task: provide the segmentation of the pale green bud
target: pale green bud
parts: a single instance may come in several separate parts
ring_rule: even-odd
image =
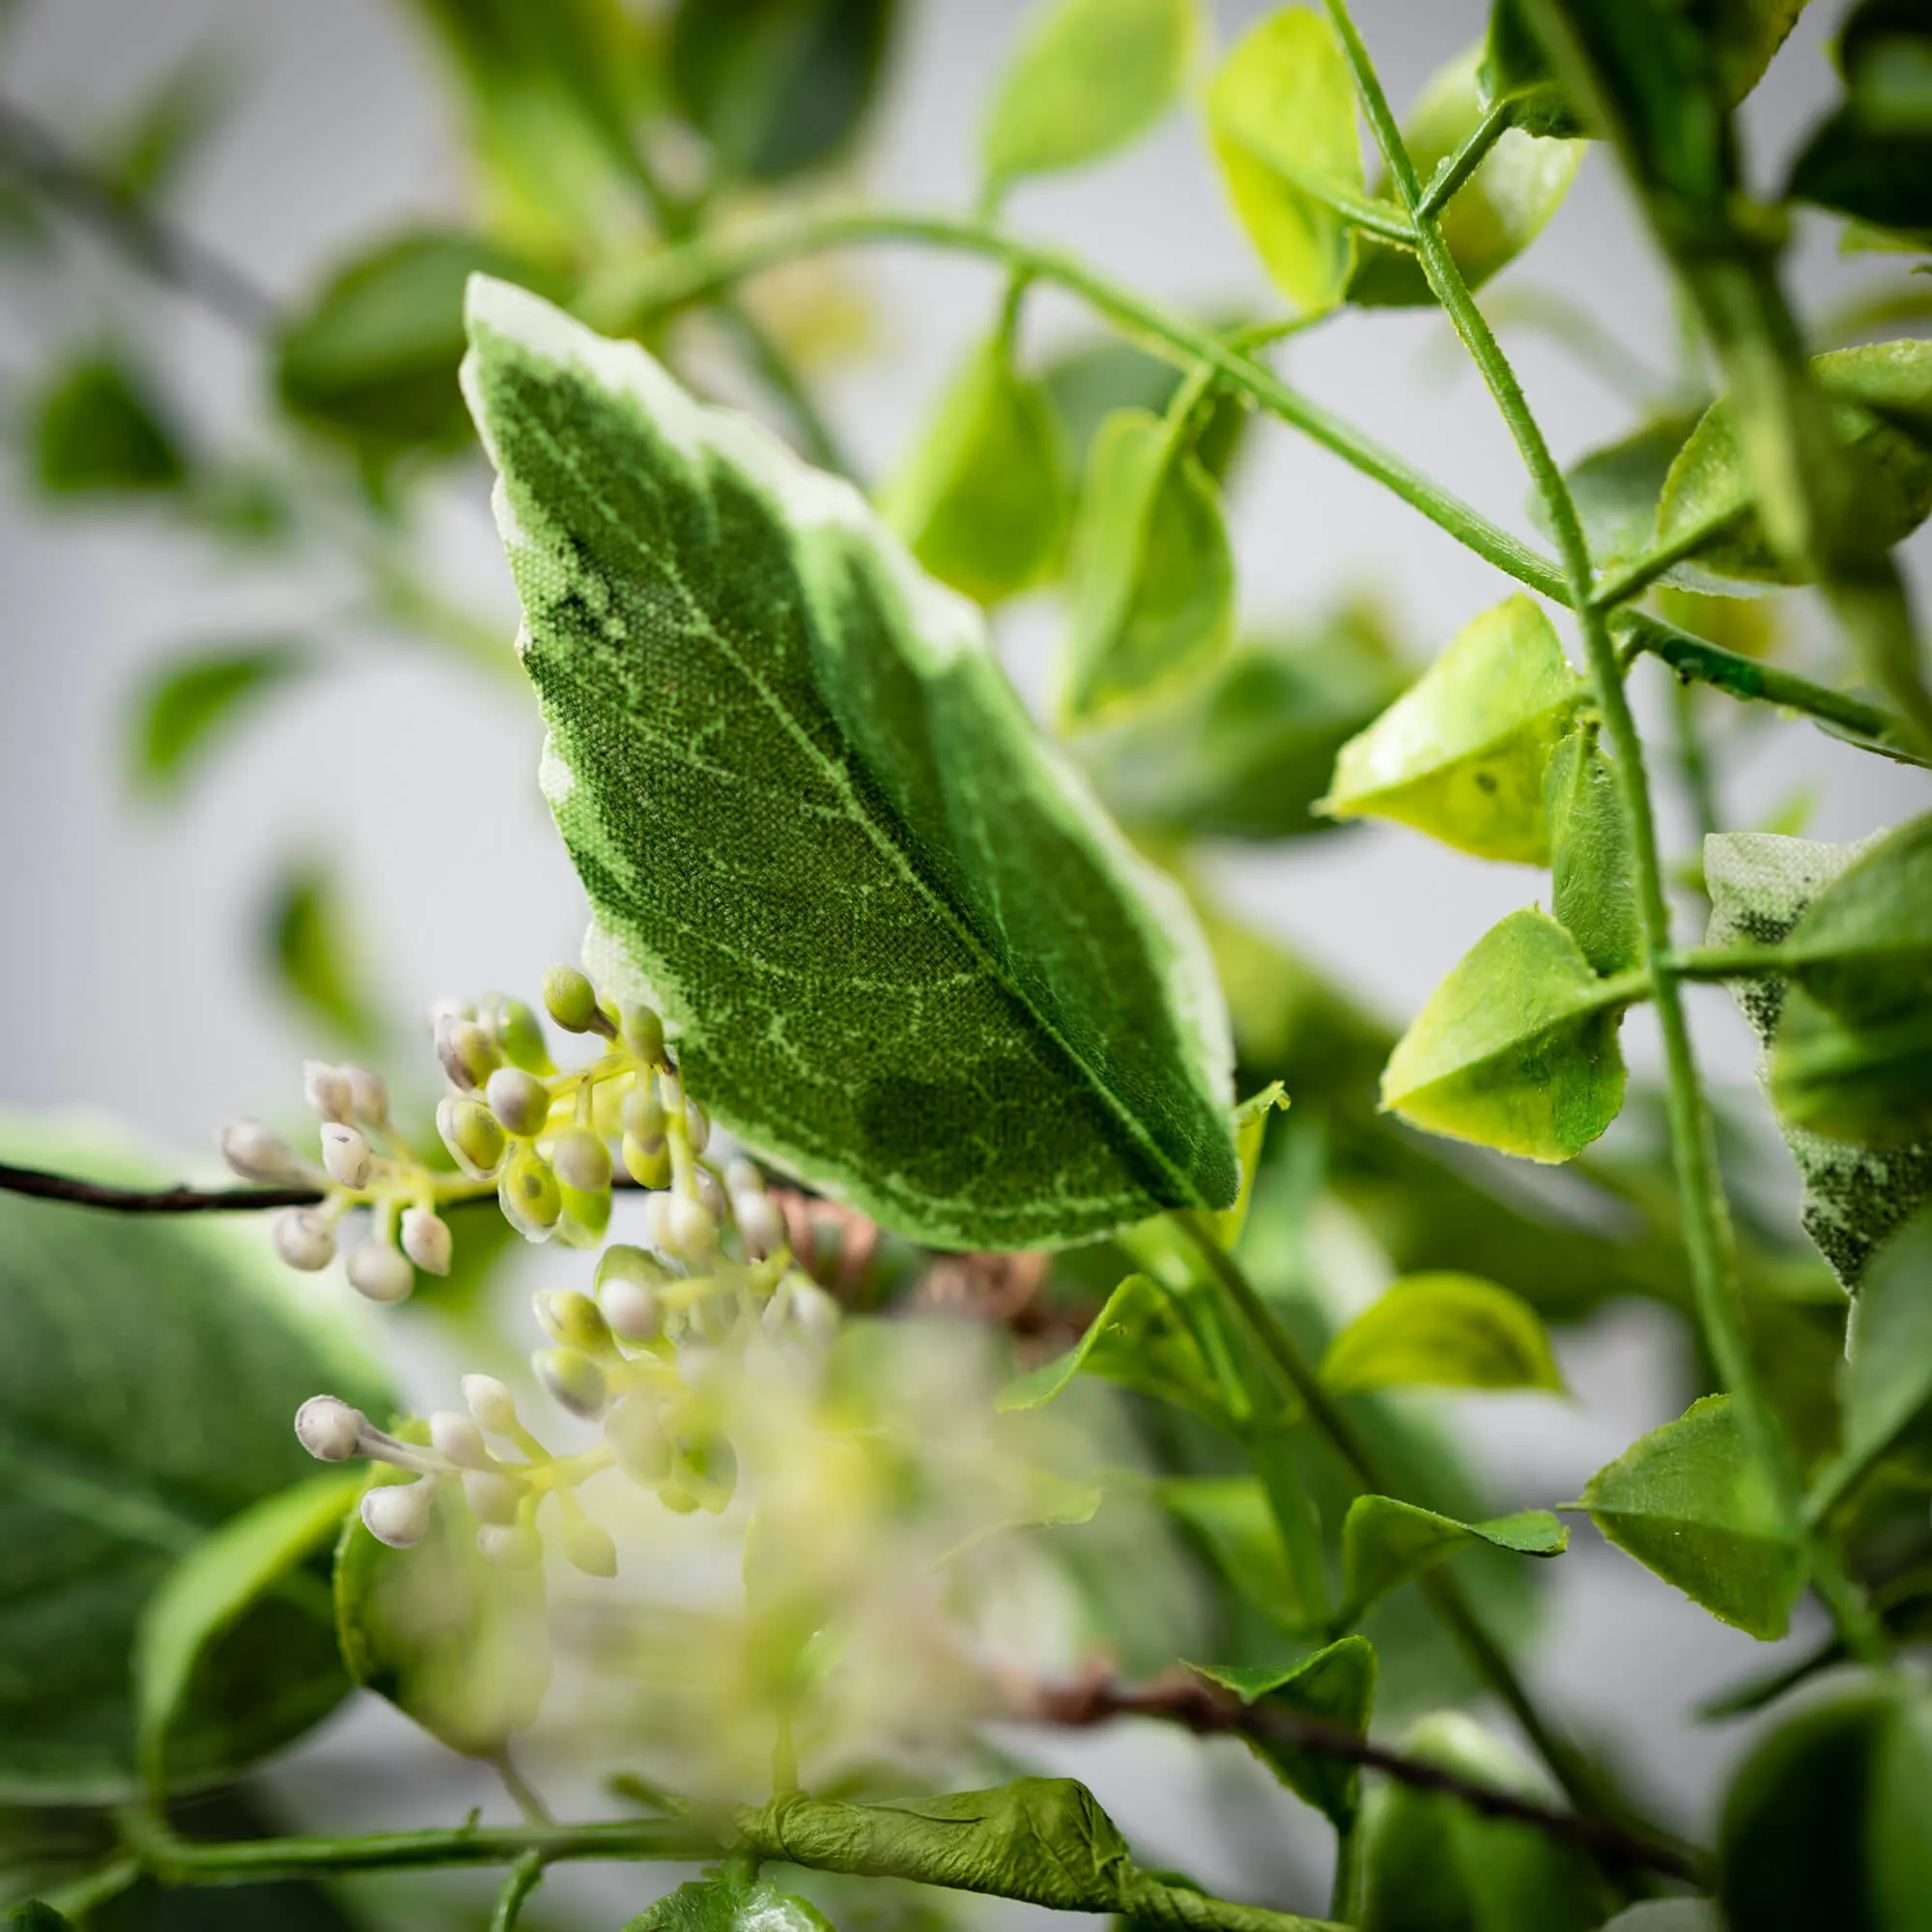
[[[403,1252],[415,1266],[438,1276],[448,1275],[454,1247],[449,1226],[431,1210],[411,1207],[401,1215],[400,1236]]]
[[[387,1123],[389,1100],[385,1083],[379,1074],[359,1066],[348,1065],[341,1069],[350,1084],[354,1118],[365,1125],[381,1127]]]
[[[490,1075],[486,1089],[486,1097],[492,1113],[508,1133],[525,1139],[541,1133],[547,1122],[551,1096],[545,1082],[521,1067],[501,1066]]]
[[[218,1143],[221,1156],[231,1171],[243,1179],[266,1184],[299,1184],[312,1180],[314,1173],[283,1137],[258,1120],[244,1119],[230,1123],[222,1131]]]
[[[564,1348],[594,1353],[610,1348],[611,1332],[598,1304],[587,1295],[572,1290],[540,1291],[532,1299],[538,1322],[553,1340]]]
[[[673,1446],[653,1401],[643,1392],[634,1392],[612,1406],[604,1420],[604,1435],[623,1470],[639,1483],[648,1487],[662,1481],[673,1464]]]
[[[661,1211],[667,1251],[690,1261],[702,1261],[716,1249],[718,1237],[718,1223],[713,1211],[701,1201],[675,1194],[666,1198],[668,1206]]]
[[[742,1195],[763,1195],[766,1189],[765,1176],[757,1164],[745,1156],[735,1156],[727,1163],[724,1174],[725,1184],[734,1197]]]
[[[657,1489],[658,1499],[665,1508],[676,1514],[688,1515],[696,1511],[699,1506],[699,1499],[696,1493],[682,1481],[674,1477],[665,1480]]]
[[[639,1185],[645,1188],[663,1188],[670,1178],[670,1162],[668,1145],[662,1140],[646,1141],[627,1133],[622,1141],[622,1157],[626,1171]]]
[[[546,1075],[554,1071],[540,1022],[528,1004],[504,995],[495,995],[485,1003],[484,1023],[510,1065],[533,1074]]]
[[[665,1034],[662,1020],[654,1009],[641,1003],[624,1002],[619,1008],[619,1028],[624,1044],[648,1065],[662,1065],[665,1062]]]
[[[324,1122],[321,1131],[323,1164],[331,1179],[344,1188],[357,1190],[366,1184],[373,1167],[374,1155],[367,1140],[357,1128],[338,1122]]]
[[[727,1436],[711,1435],[679,1443],[682,1481],[694,1492],[700,1506],[713,1515],[720,1514],[730,1504],[739,1472],[735,1451]]]
[[[617,1031],[601,1009],[594,986],[587,977],[573,967],[558,964],[551,966],[545,973],[542,991],[545,1008],[557,1025],[571,1034],[593,1033],[610,1039]]]
[[[447,1094],[438,1105],[436,1120],[439,1133],[458,1167],[472,1179],[487,1179],[496,1177],[508,1144],[499,1124],[482,1101]]]
[[[469,1416],[458,1411],[436,1411],[428,1418],[432,1444],[440,1455],[462,1467],[471,1469],[488,1469],[492,1461],[476,1422]]]
[[[461,1387],[467,1405],[479,1426],[490,1434],[501,1436],[511,1435],[517,1428],[517,1416],[511,1392],[498,1378],[480,1374],[470,1374],[462,1378]]]
[[[622,1104],[622,1128],[624,1133],[644,1142],[654,1144],[663,1140],[667,1122],[666,1111],[652,1082],[641,1076],[624,1097]]]
[[[542,1562],[542,1541],[533,1527],[520,1523],[509,1524],[485,1522],[477,1530],[477,1548],[483,1558],[497,1567],[516,1571],[535,1570]]]
[[[588,1356],[572,1350],[558,1348],[535,1351],[531,1357],[532,1368],[545,1388],[561,1406],[583,1419],[593,1419],[601,1413],[609,1398],[606,1378],[597,1363]]]
[[[354,1118],[355,1106],[353,1090],[347,1069],[312,1059],[303,1064],[303,1088],[305,1101],[320,1118],[327,1121],[347,1122]]]
[[[366,1298],[383,1303],[396,1303],[408,1298],[413,1288],[413,1272],[409,1262],[397,1249],[381,1239],[372,1238],[365,1241],[350,1254],[345,1269],[351,1285]]]
[[[603,1578],[613,1577],[618,1571],[615,1545],[609,1532],[596,1524],[585,1521],[566,1522],[561,1533],[561,1542],[566,1560],[582,1574]]]
[[[710,1133],[708,1119],[697,1102],[687,1098],[685,1108],[687,1134],[690,1146],[694,1153],[700,1154],[705,1151],[709,1143]]]
[[[776,1252],[785,1243],[787,1236],[782,1215],[769,1197],[761,1193],[738,1192],[732,1198],[733,1214],[749,1253],[755,1259],[762,1259]]]
[[[610,1188],[612,1173],[609,1151],[604,1142],[586,1127],[573,1127],[557,1137],[552,1152],[553,1162],[562,1184],[585,1193],[593,1193]]]
[[[511,1478],[493,1470],[466,1469],[461,1478],[466,1502],[480,1523],[508,1524],[515,1521],[522,1493],[521,1486]]]
[[[394,1548],[409,1548],[420,1543],[428,1527],[437,1486],[435,1477],[424,1477],[407,1484],[386,1484],[367,1491],[360,1501],[360,1515],[365,1525],[378,1540]]]
[[[501,1054],[492,1036],[476,1021],[445,1014],[437,1024],[436,1047],[447,1076],[459,1090],[469,1094],[481,1089],[501,1063]]]
[[[326,1217],[308,1208],[293,1208],[278,1211],[270,1222],[270,1238],[277,1254],[285,1264],[299,1270],[312,1272],[325,1268],[336,1254],[336,1241],[333,1228]]]
[[[528,1238],[541,1239],[554,1230],[562,1212],[562,1199],[554,1172],[531,1147],[519,1147],[498,1177],[499,1207],[515,1228]]]
[[[591,1099],[590,1122],[593,1130],[607,1141],[616,1138],[624,1131],[622,1121],[622,1081],[614,1079],[603,1079],[594,1083]]]
[[[663,1306],[655,1289],[639,1281],[625,1279],[612,1279],[603,1283],[599,1291],[599,1300],[608,1324],[622,1339],[638,1345],[654,1341],[662,1331],[664,1323]]]

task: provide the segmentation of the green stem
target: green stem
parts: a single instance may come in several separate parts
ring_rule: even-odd
[[[1596,697],[1612,751],[1639,901],[1640,968],[1648,978],[1665,1057],[1666,1103],[1694,1293],[1706,1347],[1737,1407],[1747,1443],[1764,1471],[1780,1517],[1795,1539],[1804,1538],[1803,1491],[1796,1461],[1756,1374],[1729,1209],[1718,1166],[1713,1126],[1696,1062],[1680,980],[1674,972],[1670,918],[1642,747],[1605,611],[1592,597],[1592,566],[1581,524],[1564,478],[1530,411],[1517,377],[1477,307],[1434,218],[1416,218],[1416,246],[1424,272],[1497,404],[1541,499],[1563,560],[1571,606],[1577,615]],[[1324,0],[1352,70],[1361,104],[1401,198],[1414,214],[1421,197],[1412,162],[1345,0]],[[1812,1536],[1809,1552],[1815,1584],[1854,1648],[1879,1656],[1887,1649],[1882,1632],[1826,1539]]]
[[[642,268],[619,307],[633,329],[671,309],[711,299],[721,288],[782,262],[848,246],[905,242],[980,255],[1065,289],[1128,334],[1182,367],[1205,361],[1224,387],[1256,403],[1390,491],[1476,554],[1532,589],[1566,603],[1570,595],[1564,575],[1548,560],[1339,417],[1333,415],[1209,329],[1168,312],[1057,250],[1020,241],[983,222],[939,215],[863,211],[799,217],[693,242],[655,257]]]
[[[1439,167],[1417,204],[1417,213],[1426,220],[1436,216],[1481,164],[1500,136],[1511,126],[1511,107],[1500,100],[1489,110],[1460,150]]]
[[[1673,952],[1667,955],[1667,971],[1677,979],[1697,981],[1720,981],[1746,978],[1788,977],[1795,963],[1790,952],[1778,947],[1743,946],[1697,948]]]
[[[1804,714],[1887,756],[1907,762],[1923,762],[1908,744],[1905,723],[1895,712],[1710,642],[1641,611],[1626,611],[1612,618],[1612,629],[1622,635],[1626,665],[1641,653],[1656,656],[1683,679],[1700,682],[1741,700],[1765,702]]]
[[[1678,772],[1692,819],[1700,864],[1704,839],[1721,830],[1714,775],[1697,719],[1695,691],[1690,681],[1678,679],[1671,685],[1672,716]]]
[[[490,1923],[490,1932],[515,1932],[523,1906],[541,1881],[543,1873],[543,1861],[537,1852],[531,1851],[524,1854],[514,1864],[501,1889]]]
[[[522,1775],[506,1747],[489,1760],[522,1816],[529,1824],[548,1825],[554,1821],[540,1796]]]
[[[1716,514],[1697,520],[1679,530],[1669,541],[1605,571],[1591,594],[1590,603],[1600,611],[1610,611],[1639,596],[1666,573],[1708,543],[1713,536],[1743,516],[1747,506],[1742,503],[1720,515]]]
[[[790,362],[756,321],[734,299],[715,304],[719,319],[737,344],[747,363],[789,416],[808,456],[816,467],[849,477],[854,474],[850,460],[830,425]]]

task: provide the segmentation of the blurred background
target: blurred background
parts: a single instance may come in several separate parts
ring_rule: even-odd
[[[534,785],[538,725],[509,654],[516,613],[474,458],[412,491],[407,526],[376,529],[351,473],[289,541],[236,541],[252,477],[270,499],[296,473],[270,394],[272,324],[379,232],[451,225],[474,204],[458,87],[414,11],[371,0],[48,0],[0,10],[0,97],[78,152],[104,139],[156,81],[190,65],[220,107],[156,201],[170,226],[238,271],[227,308],[158,284],[87,224],[55,216],[0,261],[0,405],[21,429],[58,358],[110,347],[151,376],[184,449],[221,452],[230,498],[198,507],[48,497],[19,438],[0,472],[5,691],[0,716],[0,1101],[112,1111],[204,1173],[214,1127],[239,1113],[290,1114],[303,1053],[345,1043],[428,1061],[413,1020],[446,991],[534,986],[547,961],[575,956],[584,908]],[[1689,1831],[1747,1727],[1690,1723],[1685,1708],[1776,1656],[1713,1621],[1579,1526],[1573,1555],[1553,1567],[1531,1676]],[[1488,925],[1545,890],[1543,879],[1379,826],[1262,847],[1213,846],[1203,863],[1225,901],[1399,1024]],[[1252,432],[1231,496],[1245,627],[1292,627],[1364,595],[1407,655],[1423,661],[1501,591],[1486,565],[1283,425]],[[1676,380],[1679,324],[1605,156],[1596,152],[1545,236],[1485,294],[1561,457],[1620,436]],[[881,248],[770,291],[769,313],[792,315],[820,403],[868,481],[886,473],[958,355],[990,326],[1001,282],[984,264]],[[1064,242],[1121,280],[1202,315],[1273,314],[1276,304],[1224,202],[1195,117],[1179,115],[1116,164],[1017,192],[1007,213],[1019,231]],[[1532,539],[1520,467],[1488,397],[1433,313],[1391,309],[1350,318],[1281,352],[1289,379]],[[1240,1895],[1306,1889],[1311,1837],[1237,1747],[1118,1729],[1020,1750],[1085,1777],[1146,1854]],[[1682,1410],[1690,1374],[1675,1324],[1655,1306],[1615,1299],[1558,1338],[1575,1399],[1464,1399],[1457,1407],[1497,1507],[1562,1500],[1634,1435]],[[813,193],[958,211],[974,196],[977,120],[1023,0],[908,0],[890,47],[888,79],[857,153]],[[1924,775],[1862,756],[1796,723],[1746,735],[1716,698],[1720,822],[1852,839],[1925,808]],[[393,1820],[502,1803],[384,1712],[355,1704],[270,1779],[309,1820],[366,1812],[373,1789]],[[139,773],[137,696],[168,659],[238,643],[285,649],[314,668],[268,696],[185,784]],[[1751,165],[1768,181],[1833,94],[1826,47],[1841,8],[1816,0],[1747,106]],[[1398,102],[1483,28],[1474,0],[1362,0],[1357,16]],[[1801,232],[1787,278],[1806,314],[1822,318],[1898,270],[1839,254],[1826,222]],[[1000,642],[1021,690],[1037,696],[1059,611],[1043,596],[1000,612]],[[1753,1043],[1720,992],[1699,991],[1699,1044],[1720,1083],[1750,1086]],[[1615,334],[1641,366],[1605,368],[1536,325],[1552,294]],[[1044,356],[1094,334],[1072,303],[1041,290],[1026,319],[1028,353]],[[640,1904],[639,1874],[566,1874],[552,1892]],[[1757,1179],[1789,1226],[1796,1193],[1781,1148],[1767,1141]],[[435,1338],[417,1334],[412,1367],[427,1386],[449,1371]],[[1666,680],[1654,666],[1636,677],[1647,715],[1663,729]],[[1802,658],[1816,613],[1800,595],[1779,600]],[[1925,611],[1932,551],[1923,533],[1903,553]],[[1674,789],[1666,807],[1672,852],[1690,857],[1691,821]],[[1264,10],[1219,0],[1224,43]],[[1630,1023],[1634,1065],[1654,1065],[1642,1014]]]

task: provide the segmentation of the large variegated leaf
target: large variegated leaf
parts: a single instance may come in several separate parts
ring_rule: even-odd
[[[526,613],[522,651],[550,730],[544,786],[593,906],[598,968],[658,1003],[677,1032],[690,1082],[721,1122],[753,1147],[904,1233],[937,1243],[1015,1247],[1073,1239],[1179,1206],[1224,1208],[1236,1193],[1224,1020],[1207,953],[1179,896],[1132,855],[1069,768],[1043,742],[990,654],[976,610],[923,577],[853,489],[804,466],[745,418],[696,406],[641,349],[604,342],[527,293],[481,278],[472,285],[467,391],[499,473],[497,513]]]

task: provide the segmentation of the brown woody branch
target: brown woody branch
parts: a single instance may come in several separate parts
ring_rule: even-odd
[[[1461,1776],[1439,1765],[1399,1752],[1319,1718],[1264,1701],[1251,1705],[1189,1669],[1177,1669],[1139,1683],[1124,1683],[1103,1667],[1062,1682],[1004,1686],[1011,1716],[1023,1721],[1075,1728],[1093,1727],[1123,1717],[1146,1717],[1176,1723],[1201,1736],[1237,1735],[1264,1745],[1316,1752],[1357,1764],[1407,1786],[1447,1796],[1484,1815],[1524,1825],[1625,1866],[1643,1868],[1696,1886],[1707,1877],[1702,1857],[1689,1846],[1638,1834],[1615,1824],[1561,1808]]]
[[[127,1213],[155,1214],[264,1210],[319,1204],[325,1197],[321,1187],[302,1185],[280,1187],[245,1186],[201,1189],[179,1185],[160,1189],[143,1189],[95,1182],[35,1169],[0,1164],[0,1191]]]

